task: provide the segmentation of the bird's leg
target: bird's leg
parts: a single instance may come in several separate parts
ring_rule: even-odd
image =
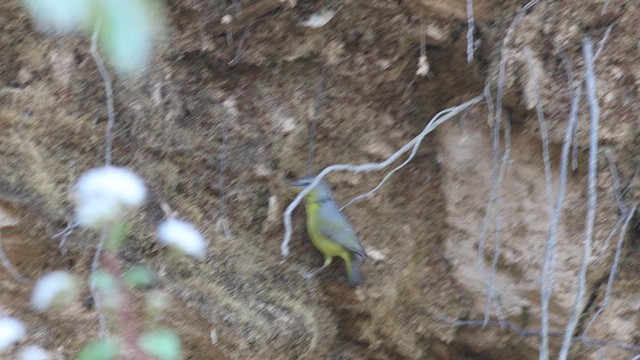
[[[303,277],[308,280],[310,279],[318,273],[330,265],[332,261],[332,257],[326,257],[323,266],[315,270],[309,272],[303,271],[301,272]]]

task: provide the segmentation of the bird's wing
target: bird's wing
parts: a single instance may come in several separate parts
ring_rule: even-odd
[[[319,216],[321,220],[319,228],[322,234],[338,244],[343,246],[352,252],[364,257],[366,254],[364,249],[360,241],[353,230],[349,225],[345,217],[340,211],[334,201],[327,201],[320,206]]]

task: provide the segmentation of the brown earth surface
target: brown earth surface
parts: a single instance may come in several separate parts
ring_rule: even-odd
[[[188,359],[538,359],[540,319],[540,275],[549,222],[540,126],[536,114],[536,88],[539,92],[549,133],[553,194],[558,188],[561,149],[570,109],[572,89],[583,80],[582,39],[590,35],[599,51],[595,64],[601,113],[597,219],[586,296],[571,353],[573,359],[621,359],[640,353],[638,219],[634,218],[624,238],[621,260],[607,307],[584,335],[588,322],[602,304],[618,237],[606,239],[621,215],[619,204],[631,208],[640,200],[637,175],[640,164],[640,46],[640,2],[628,1],[604,1],[539,1],[508,31],[525,2],[474,0],[476,57],[467,64],[467,1],[411,0],[404,1],[338,0],[331,2],[262,0],[240,1],[242,18],[228,1],[169,0],[170,28],[147,74],[134,79],[114,79],[116,126],[114,130],[113,162],[141,174],[151,191],[150,201],[132,221],[133,231],[119,257],[128,265],[146,265],[159,273],[155,288],[132,293],[136,309],[142,309],[144,297],[150,290],[166,293],[172,304],[154,321],[179,332]],[[18,0],[0,3],[0,224],[2,249],[17,271],[30,280],[56,269],[66,269],[88,279],[98,237],[93,231],[74,229],[67,237],[58,235],[73,217],[72,185],[81,173],[103,164],[106,111],[103,82],[89,51],[89,39],[79,36],[52,36],[38,32]],[[496,106],[484,101],[428,134],[414,159],[396,174],[373,196],[344,210],[371,256],[363,264],[365,284],[354,290],[347,287],[342,260],[309,280],[300,274],[322,265],[321,257],[306,238],[303,210],[295,210],[291,256],[281,258],[282,213],[293,197],[286,184],[307,172],[309,127],[317,107],[317,135],[313,171],[318,172],[330,164],[380,162],[417,135],[436,113],[482,94],[486,83],[495,102],[501,58],[505,65],[503,132],[508,123],[511,145],[497,210],[500,241],[496,249],[495,210],[484,219],[495,176],[491,116]],[[558,229],[556,280],[550,311],[552,357],[556,354],[575,294],[574,284],[581,258],[587,205],[589,108],[582,98],[575,148],[577,167],[570,167],[564,211]],[[0,272],[0,315],[16,315],[29,326],[27,342],[45,347],[58,359],[72,358],[82,346],[98,335],[97,317],[89,291],[67,309],[38,314],[28,308],[32,283],[21,283],[5,270]],[[163,217],[161,203],[167,203],[181,218],[196,224],[210,242],[206,260],[168,260],[154,238],[154,227]],[[357,173],[339,172],[328,175],[340,204],[374,187],[386,172]],[[478,326],[485,314],[488,282],[495,251],[499,251],[494,287],[501,316],[521,331]],[[299,25],[311,15],[329,7],[336,15],[321,29]],[[430,64],[427,77],[415,75],[422,47]],[[220,222],[222,193],[232,236],[226,237]],[[569,85],[563,60],[570,64],[576,79]],[[219,186],[221,159],[226,165],[224,187]],[[611,154],[619,175],[612,170],[606,154]],[[234,17],[230,25],[220,24],[226,14]],[[226,157],[222,147],[224,136],[228,137]]]

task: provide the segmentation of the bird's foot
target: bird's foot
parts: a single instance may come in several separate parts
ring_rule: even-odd
[[[299,271],[300,275],[306,280],[310,280],[318,273],[322,270],[326,268],[329,265],[326,263],[321,267],[311,271],[303,269]]]
[[[304,269],[299,271],[300,275],[306,280],[308,280],[312,279],[315,274],[317,271],[318,270],[314,271],[304,270]]]

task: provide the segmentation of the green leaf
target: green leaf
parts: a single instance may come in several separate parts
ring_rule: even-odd
[[[146,69],[151,59],[157,38],[164,26],[165,13],[160,1],[151,0],[101,0],[101,15],[104,20],[100,34],[100,43],[105,51],[110,63],[120,75],[132,75]]]
[[[117,346],[114,340],[108,339],[99,339],[93,341],[84,347],[78,355],[77,360],[112,360],[117,358]]]
[[[118,286],[117,281],[112,275],[107,272],[103,270],[97,270],[92,277],[92,285],[94,285],[96,289],[102,293],[109,294],[117,291]]]
[[[121,305],[122,299],[122,295],[118,281],[115,277],[103,270],[97,270],[92,277],[92,288],[94,288],[98,291],[98,295],[101,296],[102,304],[105,308],[116,309]]]
[[[132,288],[141,288],[148,287],[152,286],[155,281],[155,275],[153,271],[146,267],[142,266],[135,266],[126,271],[124,275],[124,280],[127,285]]]
[[[106,243],[106,247],[109,251],[116,252],[118,251],[128,234],[128,226],[123,222],[118,222],[111,227],[113,228],[106,230],[109,232],[108,237]]]
[[[147,332],[140,337],[139,343],[142,349],[149,355],[160,360],[177,360],[181,358],[181,346],[179,337],[172,331],[167,329],[158,329]]]

